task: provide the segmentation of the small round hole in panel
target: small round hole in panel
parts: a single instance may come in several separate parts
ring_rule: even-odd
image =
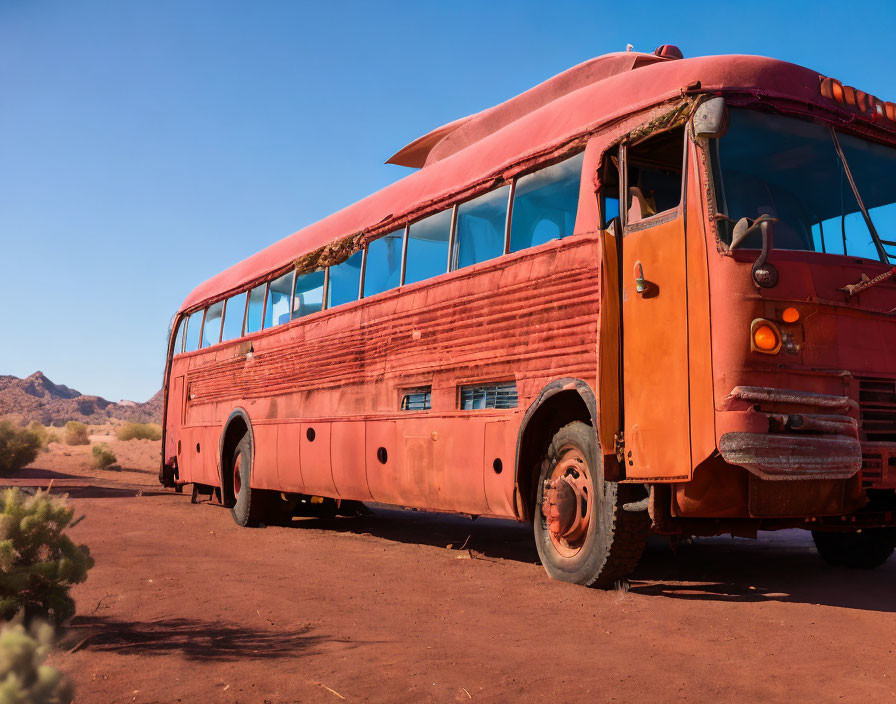
[[[200,451],[200,443],[197,442],[196,447],[196,452],[199,453]]]
[[[316,434],[314,429],[310,427],[306,430],[306,436],[309,442],[313,442],[315,440]]]
[[[495,458],[493,462],[493,469],[496,474],[501,474],[503,470],[503,464],[501,458]]]
[[[377,451],[377,457],[378,461],[382,464],[386,464],[388,459],[388,455],[387,451],[385,447],[379,447]]]

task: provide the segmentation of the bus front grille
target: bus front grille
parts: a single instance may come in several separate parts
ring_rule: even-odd
[[[870,442],[896,442],[896,380],[873,378],[859,378],[859,400],[862,428],[864,439]]]

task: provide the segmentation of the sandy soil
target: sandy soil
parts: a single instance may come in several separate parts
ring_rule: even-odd
[[[87,582],[74,588],[79,611],[52,662],[74,678],[79,702],[427,702],[504,701],[689,702],[896,702],[896,559],[871,573],[829,568],[816,557],[808,535],[796,531],[763,535],[760,540],[702,539],[672,552],[667,541],[653,540],[629,589],[603,592],[550,581],[538,563],[527,525],[380,509],[371,518],[297,519],[287,528],[240,529],[226,510],[163,490],[155,483],[157,443],[106,439],[121,461],[123,472],[89,470],[89,449],[54,446],[9,484],[44,485],[53,479],[53,492],[67,491],[85,519],[71,531],[76,540],[88,544],[97,562]]]

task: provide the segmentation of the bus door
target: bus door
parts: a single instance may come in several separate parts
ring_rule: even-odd
[[[623,459],[626,477],[652,479],[689,478],[691,468],[690,439],[687,293],[684,179],[686,154],[684,128],[680,127],[653,135],[637,143],[623,145],[620,149],[622,207],[620,215],[623,226],[621,266],[619,273],[622,327],[622,367]]]

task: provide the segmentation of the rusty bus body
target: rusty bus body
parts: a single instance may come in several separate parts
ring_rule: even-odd
[[[613,54],[593,59],[491,109],[439,128],[400,151],[390,161],[419,169],[390,187],[278,242],[201,285],[186,298],[175,319],[166,364],[162,484],[216,492],[240,523],[266,522],[281,514],[364,501],[530,521],[549,575],[584,584],[609,584],[634,569],[648,529],[670,535],[755,535],[760,528],[811,527],[823,558],[867,567],[892,553],[896,506],[896,285],[888,259],[850,254],[843,207],[838,220],[816,203],[817,218],[842,223],[842,253],[774,243],[808,241],[780,184],[770,177],[751,217],[733,227],[734,200],[747,200],[760,176],[722,171],[717,151],[729,159],[768,123],[770,151],[778,130],[810,131],[805,145],[822,145],[829,131],[854,151],[857,137],[880,150],[896,146],[896,107],[796,65],[748,55],[683,59],[673,46],[650,53]],[[564,163],[576,163],[578,196],[569,229],[533,246],[511,247],[511,224],[525,177]],[[458,224],[464,205],[493,194],[506,201],[503,252],[465,266],[458,264]],[[432,215],[446,221],[448,260],[441,272],[413,283],[407,275],[409,231]],[[363,277],[379,277],[370,245],[390,234],[402,259],[395,286],[367,296]],[[326,306],[344,263],[353,255],[360,264],[358,299]],[[319,275],[320,302],[297,314],[296,281]],[[278,281],[291,281],[288,314],[280,326],[267,309]],[[223,301],[231,310],[232,334],[220,333]],[[722,204],[723,176],[739,184]],[[772,152],[756,170],[775,170],[779,158]],[[800,153],[779,154],[791,166]]]

